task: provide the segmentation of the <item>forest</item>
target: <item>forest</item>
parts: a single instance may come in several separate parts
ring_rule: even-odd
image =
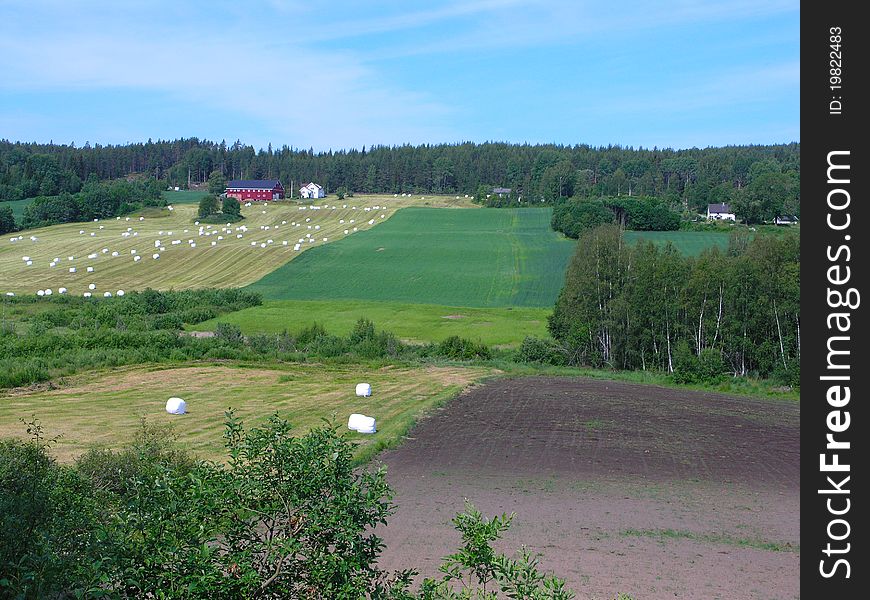
[[[596,365],[628,370],[658,370],[674,374],[674,381],[686,383],[711,383],[733,375],[772,378],[791,385],[799,385],[800,337],[800,246],[797,232],[789,232],[781,236],[735,234],[726,253],[713,248],[696,257],[684,257],[670,244],[662,248],[649,243],[631,246],[624,242],[621,229],[615,225],[604,225],[581,233],[574,257],[569,265],[565,284],[549,322],[550,331],[569,364]],[[528,358],[529,347],[522,352]]]
[[[319,152],[286,146],[256,150],[249,145],[186,138],[177,140],[115,145],[61,145],[0,141],[0,201],[78,192],[91,173],[101,180],[122,178],[137,175],[156,178],[166,185],[204,184],[214,171],[229,179],[279,178],[287,189],[314,180],[332,194],[340,188],[363,193],[392,193],[475,194],[480,186],[511,188],[511,195],[499,200],[504,204],[552,202],[568,197],[651,196],[688,211],[702,212],[708,203],[735,202],[750,221],[775,211],[799,215],[800,144],[796,143],[678,150],[668,149],[639,149],[617,146],[507,144],[498,142],[391,146]]]

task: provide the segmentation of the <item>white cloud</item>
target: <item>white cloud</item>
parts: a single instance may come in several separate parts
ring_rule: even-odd
[[[402,89],[348,53],[317,50],[299,45],[274,46],[261,35],[234,35],[230,38],[210,33],[168,28],[157,33],[155,25],[109,19],[88,24],[79,19],[34,41],[32,31],[22,30],[0,38],[0,61],[4,74],[0,88],[12,91],[62,91],[139,90],[170,95],[180,101],[230,111],[259,120],[275,140],[286,140],[298,146],[356,146],[378,142],[422,141],[449,137],[451,132],[440,123],[449,112],[446,106],[423,93]]]

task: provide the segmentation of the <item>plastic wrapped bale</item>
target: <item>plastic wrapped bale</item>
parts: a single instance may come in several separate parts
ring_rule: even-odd
[[[372,392],[371,384],[367,383],[359,383],[356,387],[356,396],[366,397],[371,396]]]
[[[176,397],[170,397],[167,402],[165,409],[167,413],[172,414],[181,415],[186,413],[186,403],[183,399]]]
[[[366,415],[355,413],[356,414],[351,414],[348,420],[348,429],[362,433],[376,433],[376,422],[375,418],[366,416]]]

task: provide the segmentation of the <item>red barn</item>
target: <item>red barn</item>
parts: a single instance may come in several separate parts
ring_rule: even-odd
[[[226,193],[226,197],[233,197],[241,201],[275,200],[284,198],[284,189],[279,180],[232,180],[227,184]]]

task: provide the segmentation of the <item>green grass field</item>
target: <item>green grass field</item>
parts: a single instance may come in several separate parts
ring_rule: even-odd
[[[162,191],[162,198],[169,204],[198,204],[201,199],[209,193],[205,190],[181,190],[177,191]]]
[[[635,243],[639,241],[649,241],[662,247],[670,241],[678,251],[688,256],[698,256],[705,248],[718,247],[722,250],[727,250],[730,234],[726,232],[659,231],[658,231],[625,231],[625,238],[628,243]]]
[[[92,222],[64,224],[18,233],[23,238],[12,243],[11,236],[0,238],[0,293],[33,294],[40,289],[66,287],[71,294],[81,295],[92,282],[101,296],[104,291],[154,289],[188,289],[206,287],[238,287],[253,283],[286,262],[304,255],[312,249],[344,237],[353,237],[391,217],[398,208],[423,203],[420,198],[403,198],[390,195],[357,197],[340,202],[334,197],[320,200],[321,210],[301,209],[294,201],[259,203],[242,209],[244,220],[231,226],[231,233],[226,233],[221,225],[206,226],[201,236],[195,223],[197,204],[176,204],[172,209],[146,209],[129,217]],[[462,206],[462,200],[426,198],[437,206]],[[299,239],[308,239],[298,251],[293,250]],[[135,263],[131,250],[143,257]],[[164,250],[154,248],[157,241],[162,242]],[[22,258],[26,256],[33,261],[29,267]],[[248,227],[246,232],[236,231],[241,226]],[[151,258],[154,252],[160,254],[159,260]],[[55,258],[59,259],[54,267],[49,265]],[[380,210],[364,210],[378,205]],[[129,227],[131,236],[123,236]]]
[[[364,317],[374,322],[377,328],[392,332],[401,339],[412,342],[438,342],[452,335],[457,335],[487,344],[500,346],[517,345],[528,335],[547,337],[547,317],[553,311],[549,308],[525,307],[468,308],[426,304],[406,304],[386,301],[350,300],[284,301],[266,301],[263,305],[246,309],[195,325],[190,329],[202,331],[213,331],[219,321],[239,326],[244,334],[263,333],[297,332],[315,322],[323,324],[331,334],[347,335],[358,319]]]
[[[134,436],[142,416],[154,423],[172,423],[181,443],[202,458],[224,459],[222,440],[224,411],[231,407],[249,425],[261,423],[276,411],[302,432],[335,415],[336,422],[345,427],[350,413],[361,413],[376,417],[378,432],[372,436],[348,432],[361,445],[360,452],[369,455],[378,448],[395,444],[421,414],[453,396],[470,383],[492,373],[492,369],[459,367],[369,368],[364,365],[333,366],[317,365],[244,365],[223,363],[187,365],[177,367],[155,366],[122,368],[77,377],[59,390],[0,392],[0,437],[25,435],[20,418],[39,417],[48,437],[62,436],[53,447],[53,454],[63,461],[70,461],[92,446],[116,448],[126,444]],[[173,396],[182,397],[188,403],[188,413],[182,417],[165,413],[166,400]],[[372,384],[373,396],[366,398],[355,397],[355,384],[364,381]]]
[[[372,230],[315,249],[265,276],[249,287],[269,299],[323,300],[328,299],[354,299],[476,307],[551,307],[561,288],[567,263],[574,249],[574,242],[561,237],[548,227],[552,210],[545,208],[451,211],[410,207],[399,212],[388,222]]]

